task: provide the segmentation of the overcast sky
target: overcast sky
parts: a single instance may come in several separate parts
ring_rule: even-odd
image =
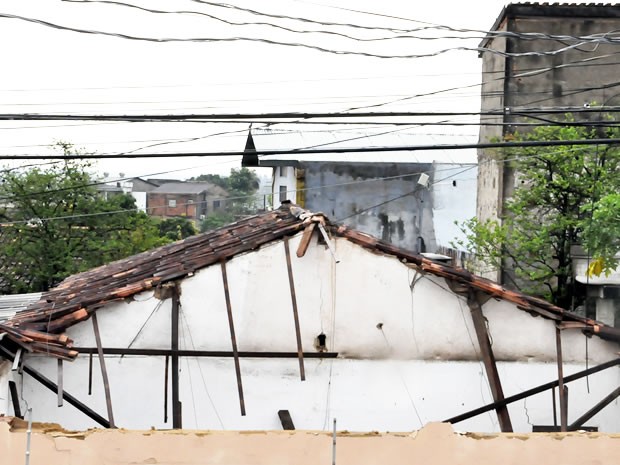
[[[454,50],[428,58],[383,58],[329,53],[299,46],[285,46],[249,40],[159,43],[67,31],[15,18],[1,18],[2,70],[0,77],[0,113],[75,113],[118,114],[231,113],[290,111],[300,112],[339,111],[405,99],[373,109],[385,111],[479,111],[480,61],[475,51]],[[436,25],[488,31],[506,2],[496,0],[423,2],[403,0],[366,1],[322,0],[253,1],[233,0],[226,4],[195,1],[127,1],[123,3],[174,13],[152,13],[115,2],[77,2],[42,0],[3,0],[0,13],[25,17],[73,28],[152,38],[258,39],[320,47],[331,50],[386,55],[422,55],[456,47],[477,47],[481,33],[459,33],[433,28],[408,33],[319,24],[262,15],[221,5],[231,5],[270,14],[361,26],[409,30]],[[54,141],[68,141],[91,152],[120,153],[163,142],[141,151],[148,152],[242,151],[249,124],[163,123],[124,123],[1,121],[0,126],[0,154],[46,154]],[[99,161],[98,171],[136,176],[191,167],[196,168],[160,175],[164,177],[185,178],[203,172],[225,173],[241,164],[237,157],[202,158],[166,159]],[[423,142],[429,133],[437,143],[477,141],[477,126],[400,127],[399,135],[416,134]],[[343,139],[355,137],[360,127],[331,127]],[[407,98],[416,95],[469,85],[475,86],[423,97]],[[302,128],[319,136],[326,127],[307,125]],[[271,128],[286,131],[303,127],[277,124]],[[231,25],[224,22],[267,23],[275,25]],[[291,32],[281,28],[303,31],[329,31],[337,34]],[[363,132],[380,132],[396,128],[372,127]],[[172,144],[168,142],[198,138],[192,142]],[[392,38],[400,34],[427,38]],[[352,12],[344,9],[364,10],[375,15]],[[275,139],[271,148],[285,148]],[[471,161],[472,153],[463,155],[465,161]],[[385,15],[407,18],[398,21]],[[238,132],[217,136],[213,134],[234,131]]]

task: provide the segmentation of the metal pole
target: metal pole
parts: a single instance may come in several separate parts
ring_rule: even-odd
[[[171,349],[172,353],[171,360],[172,374],[171,372],[172,384],[172,415],[173,429],[182,429],[182,416],[180,399],[179,378],[179,358],[178,354],[179,344],[179,298],[177,288],[173,286],[172,291],[171,328]]]
[[[332,465],[336,465],[336,437],[337,439],[336,430],[336,418],[334,418],[333,421],[333,430],[332,459]]]
[[[25,456],[25,465],[29,465],[30,463],[31,442],[32,426],[32,408],[28,408],[27,410],[28,416],[28,427],[26,432],[27,434],[27,440]]]
[[[566,393],[564,389],[563,363],[561,339],[561,333],[560,328],[556,326],[556,344],[557,358],[558,380],[558,390],[560,398],[560,427],[561,432],[567,432],[567,410]]]
[[[299,363],[300,375],[301,380],[305,381],[305,370],[303,356],[303,350],[301,338],[298,310],[292,266],[289,243],[289,239],[285,235],[284,240],[285,251],[287,266],[290,290],[294,320]]]
[[[109,381],[106,367],[104,354],[102,348],[101,339],[96,312],[91,315],[93,327],[100,365],[104,388],[107,411],[110,428],[115,428],[111,397]]]
[[[240,411],[242,416],[246,415],[244,398],[239,359],[239,355],[237,346],[231,302],[226,266],[226,262],[222,260],[221,265],[222,277],[229,324],[233,356],[237,381],[238,390],[240,405]]]

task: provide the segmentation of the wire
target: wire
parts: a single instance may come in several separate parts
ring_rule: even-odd
[[[382,202],[363,209],[345,217],[340,218],[335,220],[336,223],[339,223],[351,218],[359,215],[373,209],[384,205],[408,196],[413,195],[421,190],[427,187],[420,185],[413,190],[404,194],[394,197]],[[445,177],[431,183],[429,184],[432,186],[442,181],[446,180],[470,170],[478,167],[478,165],[473,165],[458,172]]]
[[[382,181],[401,178],[420,175],[422,173],[426,173],[446,171],[452,171],[456,168],[435,169],[427,172],[421,171],[405,174],[386,177],[368,179],[360,181],[353,181],[300,189],[294,189],[286,191],[286,193],[295,192],[304,192],[371,182]],[[49,221],[61,219],[68,219],[81,218],[87,216],[93,216],[137,212],[141,210],[140,208],[113,211],[111,212],[101,212],[88,214],[72,215],[61,217],[39,218],[34,218],[10,222],[4,222],[3,225],[26,224],[31,222],[44,221]],[[339,222],[365,212],[369,210],[386,204],[417,192],[423,186],[421,186],[412,191],[357,212],[344,218],[334,220]],[[458,175],[471,169],[478,168],[485,163],[489,163],[496,160],[486,160],[476,164],[472,164],[463,170],[452,174],[434,182],[430,185],[436,185],[441,182]],[[211,200],[222,200],[227,201],[254,198],[256,198],[257,194],[233,197],[227,197]],[[517,156],[500,160],[504,163],[516,160],[538,156],[536,153],[531,155]],[[41,191],[36,193],[36,195],[53,193],[56,191]],[[201,201],[199,202],[193,202],[192,205],[201,204],[208,201]],[[190,203],[185,204],[177,204],[177,206],[183,206],[190,205]],[[149,210],[162,207],[152,207],[146,209]],[[73,186],[73,189],[77,189],[82,186]],[[1,200],[11,200],[11,198],[0,199]]]
[[[2,225],[25,224],[35,221],[44,221],[60,219],[68,219],[97,216],[112,214],[128,213],[141,211],[140,207],[131,209],[126,209],[111,211],[72,215],[59,217],[41,218],[34,218],[9,222],[3,222]],[[359,184],[370,182],[374,182],[401,178],[419,175],[421,171],[411,173],[379,178],[375,178],[358,181],[353,181],[320,186],[302,189],[297,189],[286,192],[295,192],[308,191]],[[43,195],[47,195],[61,192],[77,190],[81,188],[89,187],[95,183],[86,184],[48,191],[39,191],[10,197],[0,198],[3,201],[10,201],[25,197]],[[257,194],[231,197],[224,197],[217,199],[210,199],[224,201],[241,200],[255,198]],[[198,205],[208,202],[208,200],[182,204],[177,204],[177,206]],[[162,207],[150,207],[146,210],[153,210]],[[441,169],[434,171],[445,171]],[[472,165],[473,168],[478,165]],[[100,184],[106,183],[96,183]]]
[[[526,141],[473,143],[457,144],[415,145],[384,147],[369,147],[347,148],[335,147],[304,150],[293,149],[285,150],[256,150],[253,155],[262,156],[303,155],[361,153],[407,152],[418,151],[456,150],[471,149],[531,147],[539,147],[585,145],[611,145],[620,144],[620,138],[606,138],[600,139]],[[229,151],[225,152],[202,152],[138,154],[134,153],[116,154],[102,154],[98,153],[89,155],[78,154],[58,155],[16,155],[0,156],[0,160],[27,160],[44,158],[54,160],[93,159],[155,158],[209,157],[243,156],[248,154],[244,151]]]
[[[50,113],[0,113],[0,120],[15,121],[61,120],[76,121],[119,121],[142,122],[173,122],[215,120],[229,121],[243,118],[260,120],[265,119],[292,119],[325,118],[323,119],[373,117],[377,118],[396,117],[435,117],[458,116],[502,116],[508,112],[515,111],[524,114],[563,114],[567,112],[592,114],[601,113],[620,113],[620,106],[595,106],[589,107],[575,106],[545,108],[535,107],[514,109],[505,107],[480,111],[394,111],[360,112],[345,111],[335,112],[275,112],[253,113],[205,113],[171,114],[167,115],[155,114],[130,115],[124,114],[72,114]],[[620,85],[620,81],[599,87],[603,89]]]
[[[151,9],[128,3],[108,0],[64,0],[62,1],[73,3],[98,3],[132,8],[155,14],[182,14],[203,16],[234,26],[266,26],[294,33],[305,34],[323,34],[332,35],[354,40],[363,41],[378,41],[404,38],[409,36],[399,36],[375,38],[364,38],[354,37],[347,34],[325,30],[301,30],[290,28],[267,22],[235,22],[203,12],[192,10],[186,10],[168,11]],[[387,28],[375,28],[378,30],[386,30],[392,32],[396,32]],[[405,32],[413,32],[411,29]]]
[[[137,36],[116,32],[83,29],[66,26],[38,19],[5,13],[0,13],[0,18],[13,19],[32,23],[51,28],[84,34],[105,36],[134,41],[142,41],[158,43],[173,43],[194,42],[199,43],[254,42],[280,46],[305,48],[316,51],[338,55],[347,55],[386,59],[410,59],[434,57],[453,51],[475,51],[481,53],[489,53],[501,56],[509,57],[546,56],[557,55],[578,47],[588,42],[582,42],[565,46],[554,50],[521,52],[507,52],[481,47],[470,47],[460,46],[447,48],[422,54],[394,55],[385,55],[368,52],[348,50],[338,50],[326,48],[321,46],[298,42],[288,42],[256,37],[236,37],[218,38],[214,37],[182,38],[162,38]]]

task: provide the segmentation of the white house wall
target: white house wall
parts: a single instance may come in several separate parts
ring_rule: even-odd
[[[300,381],[298,359],[242,358],[240,362],[247,416],[240,415],[233,358],[180,358],[180,378],[183,425],[187,428],[214,429],[281,429],[276,411],[289,409],[297,429],[328,429],[332,417],[337,417],[339,428],[357,431],[373,430],[408,431],[432,420],[443,420],[492,401],[467,303],[449,290],[444,280],[428,274],[423,275],[392,257],[373,254],[343,239],[334,239],[338,265],[325,246],[313,241],[304,258],[295,257],[300,235],[290,239],[303,349],[313,353],[316,335],[325,333],[329,350],[339,353],[339,359],[305,359],[306,381]],[[279,241],[226,263],[237,340],[240,351],[293,351],[297,350],[283,241]],[[540,317],[535,318],[504,301],[491,300],[483,305],[506,396],[557,379],[554,323]],[[171,428],[171,411],[164,424],[164,357],[105,356],[110,382],[116,425],[128,428]],[[180,282],[180,347],[184,349],[231,351],[231,345],[220,264],[202,270]],[[125,302],[111,304],[97,311],[103,347],[170,348],[171,300],[159,301],[152,292],[144,292]],[[24,374],[23,395],[40,421],[56,421],[71,429],[96,426],[94,422],[67,404],[57,409],[56,396]],[[105,416],[106,409],[99,366],[94,357],[93,395],[87,395],[88,355],[80,355],[76,361],[64,364],[64,389]],[[569,423],[618,386],[620,379],[617,367],[589,377],[589,394],[584,380],[569,384]],[[509,406],[515,431],[531,431],[531,424],[553,425],[550,391]],[[562,335],[566,375],[586,368],[586,338],[577,330],[565,330]],[[588,340],[588,362],[590,366],[616,357],[617,346],[594,337]],[[620,411],[616,401],[590,422],[604,431],[620,430]],[[499,431],[494,411],[455,425],[458,430]],[[95,347],[91,320],[68,329],[76,347]],[[26,362],[56,380],[56,360],[41,356],[28,356]]]

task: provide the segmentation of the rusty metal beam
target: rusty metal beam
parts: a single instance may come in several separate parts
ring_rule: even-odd
[[[88,379],[88,395],[92,395],[92,383],[93,377],[92,379],[93,367],[93,355],[94,351],[93,351],[89,353],[89,358]]]
[[[110,428],[110,422],[66,391],[63,391],[63,399],[93,420],[105,428]],[[22,362],[21,366],[24,372],[30,376],[52,392],[56,394],[58,393],[58,386],[53,382],[38,371]],[[11,361],[15,360],[15,355],[3,346],[0,344],[0,355],[5,358]]]
[[[108,415],[109,425],[110,428],[115,428],[115,425],[111,400],[109,381],[105,362],[105,358],[102,349],[101,337],[100,334],[97,317],[96,313],[92,313],[92,318],[93,328],[95,336],[101,371],[104,387],[107,411]]]
[[[481,353],[481,357],[484,364],[487,377],[490,386],[494,401],[497,402],[503,400],[504,396],[498,371],[487,329],[484,316],[475,292],[471,288],[468,294],[467,303],[470,309]],[[496,408],[496,411],[500,426],[502,432],[512,432],[513,430],[508,410],[505,405]]]
[[[560,328],[556,326],[555,332],[556,336],[557,369],[558,369],[558,389],[560,400],[559,402],[560,406],[560,431],[566,432],[568,427],[567,420],[567,398],[563,378],[563,359],[562,355],[561,332]]]
[[[164,386],[164,423],[168,423],[168,384],[169,362],[169,357],[167,354],[165,357],[165,363]]]
[[[284,237],[284,242],[287,266],[289,282],[295,328],[300,373],[300,377],[303,382],[305,379],[305,372],[303,354],[303,350],[301,338],[300,327],[297,302],[292,267],[290,250],[288,237]]]
[[[62,395],[63,389],[63,363],[62,359],[58,359],[57,362],[57,377],[58,393],[57,406],[62,408],[63,404],[63,399]]]
[[[169,349],[153,349],[131,348],[104,348],[103,349],[104,354],[113,355],[142,356],[171,356],[173,352]],[[238,351],[237,353],[240,358],[298,358],[298,352],[249,351]],[[179,357],[216,357],[227,358],[235,356],[232,351],[216,351],[179,349],[178,352]],[[338,352],[303,352],[304,358],[338,358]],[[98,352],[96,348],[88,347],[71,348],[81,354],[89,354]]]
[[[618,387],[599,402],[589,410],[573,422],[568,428],[571,431],[581,428],[584,424],[617,398],[620,396],[620,387]]]
[[[179,376],[179,358],[178,354],[179,346],[179,297],[177,288],[174,285],[171,296],[172,300],[171,317],[171,365],[172,369],[171,376],[172,391],[171,395],[172,407],[172,415],[173,429],[182,429],[182,409],[180,401]]]
[[[226,266],[226,261],[221,261],[221,267],[225,297],[231,338],[232,348],[236,374],[240,406],[241,415],[246,416],[244,397],[240,368],[239,356],[237,346],[232,310]]]
[[[559,381],[556,380],[543,384],[514,395],[507,397],[500,401],[491,403],[445,420],[446,423],[457,423],[490,411],[502,406],[508,405],[517,401],[527,398],[558,386]],[[572,374],[563,378],[564,384],[574,381],[598,372],[620,365],[620,358],[615,359],[585,370]]]

